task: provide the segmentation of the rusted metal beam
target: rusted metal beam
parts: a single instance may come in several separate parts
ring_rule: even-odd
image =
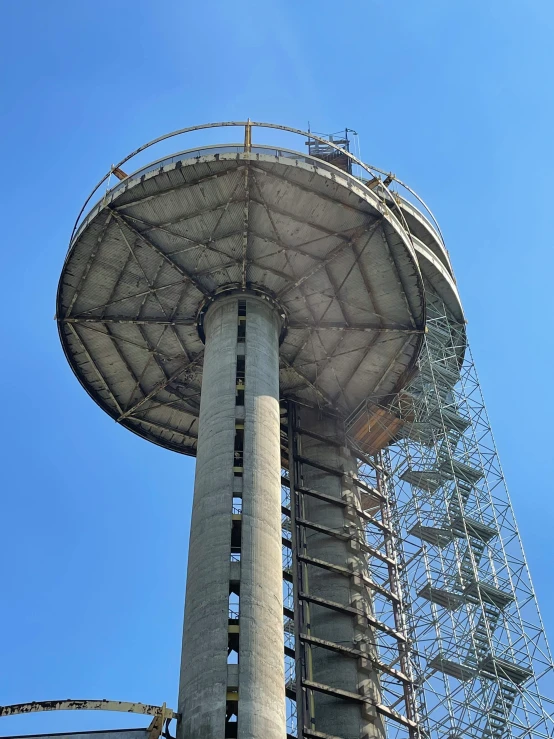
[[[121,181],[127,178],[128,174],[118,167],[116,167],[112,169],[112,174],[114,174],[117,179]]]
[[[397,639],[399,642],[406,643],[407,639],[403,634],[390,627],[386,624],[380,621],[369,614],[352,606],[345,606],[339,603],[302,592],[299,595],[300,600],[322,606],[334,611],[359,617],[365,618],[371,626]]]
[[[361,259],[361,258],[371,239],[369,238],[361,249],[358,252],[358,244],[353,244],[353,252],[355,256],[357,265],[369,298],[371,302],[371,306],[375,315],[379,318],[383,315],[382,308],[380,307],[375,295],[375,291],[368,273]]]
[[[126,406],[126,411],[131,406],[137,390],[141,389],[140,384],[152,362],[154,360],[159,367],[163,377],[167,379],[167,374],[163,365],[160,367],[160,363],[157,357],[151,351],[147,351],[147,356],[146,361],[138,378],[130,393]],[[150,349],[150,344],[142,326],[137,326],[137,327],[147,349]],[[167,327],[164,326],[160,335],[156,343],[156,349],[165,334],[165,332]]]
[[[158,706],[120,701],[79,699],[69,699],[57,701],[34,701],[26,703],[0,706],[0,717],[56,710],[102,710],[131,713],[154,716],[161,716],[172,719],[179,716],[171,709],[167,708],[165,704]]]
[[[374,390],[375,395],[379,389],[390,372],[395,365],[396,361],[399,356],[405,349],[407,345],[411,339],[409,338],[403,342],[401,346],[395,354],[379,381]]]
[[[137,377],[133,369],[118,345],[118,344],[115,338],[112,334],[110,327],[106,326],[107,333],[105,335],[109,337],[117,355],[129,374],[132,379],[137,385],[143,394],[144,390],[142,387],[140,381]]]
[[[66,732],[62,733],[30,734],[25,734],[24,737],[16,735],[8,736],[4,736],[3,739],[153,739],[148,728],[119,729],[109,730]]]
[[[143,411],[138,411],[138,413],[149,413],[160,408],[164,409],[168,408],[172,410],[181,404],[177,409],[182,411],[187,414],[191,415],[195,420],[198,416],[199,410],[199,404],[194,400],[200,396],[200,392],[196,392],[190,396],[182,395],[176,395],[175,399],[171,401],[156,403]],[[133,418],[139,419],[142,417],[134,413]],[[176,394],[169,390],[169,394]]]

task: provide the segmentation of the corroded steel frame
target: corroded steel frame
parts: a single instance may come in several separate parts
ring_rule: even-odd
[[[160,706],[124,701],[113,701],[105,699],[64,699],[66,700],[35,701],[19,704],[0,706],[0,718],[49,711],[102,711],[119,712],[150,716],[152,717],[151,724],[147,727],[148,739],[159,739],[162,733],[169,738],[168,728],[171,720],[178,718],[178,714],[164,704]],[[104,732],[94,732],[98,735],[105,733],[107,737],[112,737],[113,733],[109,730]]]

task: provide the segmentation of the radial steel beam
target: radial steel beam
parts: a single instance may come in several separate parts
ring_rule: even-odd
[[[175,379],[184,372],[199,363],[199,359],[197,358],[181,365],[179,369],[167,376],[154,386],[154,387],[150,392],[131,407],[124,412],[122,411],[117,420],[119,422],[132,415],[139,408],[167,386],[171,381]]]
[[[198,289],[203,295],[208,296],[209,294],[208,290],[192,276],[189,272],[168,256],[168,254],[158,247],[151,239],[146,236],[133,225],[129,223],[129,219],[112,209],[112,213],[119,224],[124,226],[130,230],[134,235],[149,247],[156,253],[177,272],[179,273],[184,280]]]
[[[191,182],[183,182],[171,187],[157,191],[156,193],[139,199],[128,201],[118,206],[113,206],[117,210],[123,210],[132,207],[137,204],[150,201],[162,195],[177,191],[182,191],[196,187],[204,182],[226,177],[241,171],[242,167],[241,165],[232,170],[227,170],[220,173],[213,173],[197,179]]]
[[[86,263],[82,274],[76,287],[67,309],[66,312],[66,317],[70,315],[72,309],[79,295],[87,276],[94,261],[99,247],[110,223],[112,218],[112,214],[108,213],[97,237],[96,242],[96,247],[92,250]]]

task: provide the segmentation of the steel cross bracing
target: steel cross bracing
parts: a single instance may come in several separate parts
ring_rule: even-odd
[[[494,443],[471,353],[466,345],[464,327],[453,323],[440,299],[429,296],[428,329],[417,378],[387,410],[405,421],[396,441],[381,454],[389,498],[397,500],[398,529],[406,565],[403,575],[410,588],[411,618],[418,660],[421,665],[425,721],[431,738],[471,737],[487,739],[554,736],[551,702],[541,696],[552,677],[552,661],[517,528]]]
[[[288,731],[290,736],[330,737],[327,727],[318,720],[315,695],[325,693],[349,703],[367,704],[366,710],[383,723],[388,737],[423,737],[419,703],[415,682],[414,659],[412,655],[409,616],[405,613],[400,559],[397,555],[395,517],[385,493],[386,484],[383,476],[365,471],[354,482],[353,490],[338,499],[302,485],[306,467],[316,467],[330,476],[345,475],[342,470],[326,466],[303,455],[303,438],[317,435],[298,426],[295,405],[291,402],[283,413],[282,437],[283,447],[283,560],[285,661]],[[361,680],[356,693],[322,683],[313,669],[313,650],[327,650],[333,654],[346,656],[379,676],[379,698],[374,697],[367,680]],[[312,556],[306,532],[314,530],[330,537],[349,541],[355,550],[363,552],[365,566],[359,571]],[[360,624],[359,641],[347,644],[319,638],[312,628],[310,610],[315,606],[348,616]],[[310,593],[310,577],[315,567],[350,579],[353,593],[359,590],[365,592],[348,603],[323,599]],[[341,530],[327,527],[306,518],[306,498],[316,499],[328,506],[339,506],[350,523]]]
[[[299,289],[298,299],[307,309],[301,320],[293,318],[287,324],[289,342],[282,356],[282,373],[289,384],[298,379],[298,388],[307,388],[314,401],[331,407],[348,399],[354,384],[380,346],[394,341],[400,355],[423,327],[415,327],[410,306],[405,320],[383,321],[376,303],[374,316],[347,292],[349,276],[358,276],[375,303],[374,288],[363,264],[364,253],[374,240],[381,242],[388,261],[394,261],[381,215],[336,231],[267,200],[267,186],[283,179],[249,162],[221,173],[160,189],[156,196],[179,191],[185,198],[193,186],[201,187],[216,178],[220,191],[212,204],[177,213],[159,223],[153,215],[138,217],[136,208],[154,195],[122,204],[110,203],[94,237],[94,244],[66,306],[57,310],[61,334],[69,336],[72,349],[87,365],[86,373],[101,404],[118,422],[152,439],[161,435],[170,447],[180,451],[188,445],[195,451],[203,348],[197,333],[199,303],[221,283],[241,285],[271,273],[280,297],[290,299],[291,290]],[[321,390],[319,378],[329,373],[332,357],[347,363],[350,353],[358,359],[343,384],[335,371],[332,394]],[[294,240],[283,225],[283,218],[308,227],[305,238]],[[96,286],[96,270],[108,269],[109,276],[102,280],[102,298]],[[336,202],[323,192],[315,192],[314,199],[321,203]],[[339,207],[353,217],[360,211],[345,202]],[[272,267],[270,261],[280,255],[284,261],[280,269]],[[352,250],[352,263],[340,266],[348,250]],[[323,286],[315,290],[309,279],[318,276]],[[112,263],[118,254],[119,274]],[[304,258],[300,269],[293,256]],[[313,247],[322,246],[322,257]],[[113,355],[117,368],[107,359]],[[306,190],[300,183],[298,193]]]

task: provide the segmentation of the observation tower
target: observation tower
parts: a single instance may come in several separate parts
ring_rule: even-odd
[[[413,191],[392,175],[362,162],[350,152],[348,136],[326,137],[278,125],[246,121],[194,126],[151,141],[110,169],[83,206],[74,229],[59,284],[56,313],[62,346],[72,370],[89,395],[117,422],[147,440],[196,459],[178,708],[132,705],[153,719],[148,729],[129,731],[156,739],[175,717],[177,739],[286,739],[384,739],[388,737],[517,737],[554,735],[541,687],[552,663],[469,352],[463,312],[448,254],[435,218]],[[135,156],[165,139],[219,128],[223,139],[238,129],[240,142],[190,148],[127,173]],[[0,715],[59,707],[112,708],[118,704],[84,701],[76,705],[39,703],[1,708]],[[256,143],[270,134],[284,146]],[[94,206],[88,206],[107,181],[108,187]]]

